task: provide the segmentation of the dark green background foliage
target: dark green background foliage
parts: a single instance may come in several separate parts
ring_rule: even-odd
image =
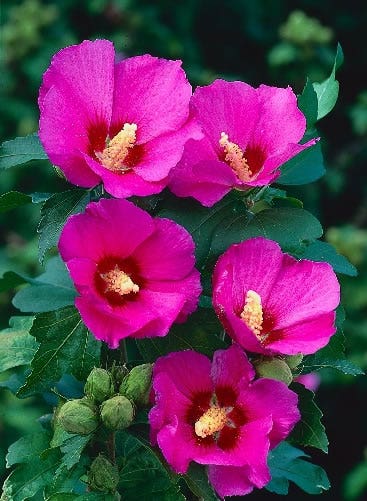
[[[329,75],[334,61],[336,42],[341,42],[345,56],[345,63],[338,71],[340,92],[338,105],[319,125],[326,165],[326,175],[319,181],[303,187],[286,186],[288,195],[303,199],[305,208],[320,219],[325,229],[325,239],[358,268],[359,277],[340,276],[347,319],[345,326],[346,344],[351,360],[367,369],[367,82],[362,79],[367,62],[367,53],[363,44],[367,22],[366,1],[274,0],[157,0],[78,0],[52,1],[30,0],[17,1],[3,0],[2,7],[3,36],[2,87],[0,135],[3,140],[36,132],[38,119],[37,96],[42,74],[54,53],[62,47],[89,39],[105,37],[114,41],[116,50],[125,56],[147,53],[173,59],[182,59],[189,78],[194,86],[207,84],[217,77],[243,80],[255,86],[261,83],[280,86],[291,85],[297,93],[301,92],[308,76],[311,81],[322,81]],[[324,421],[329,437],[329,457],[312,449],[313,462],[325,468],[331,480],[332,490],[321,495],[324,500],[361,500],[366,468],[367,418],[365,409],[366,380],[323,370],[317,401],[324,413]],[[23,275],[8,275],[14,287],[28,280],[21,277],[39,275],[43,270],[38,263],[36,228],[41,215],[37,204],[26,205],[29,200],[13,194],[0,201],[0,209],[16,201],[25,205],[1,217],[0,277],[8,268]],[[36,419],[55,402],[51,394],[45,401],[32,398],[23,400],[15,399],[6,388],[18,388],[24,381],[24,375],[20,372],[7,380],[6,372],[0,381],[0,478],[4,473],[4,457],[8,446],[26,431],[37,430]],[[12,190],[28,193],[38,192],[39,201],[45,200],[48,192],[66,191],[70,188],[41,158],[20,168],[1,172],[1,193]],[[13,293],[2,292],[0,284],[1,328],[7,328],[9,316],[17,314],[10,302]],[[310,259],[321,259],[331,248],[307,248]],[[54,283],[46,274],[33,284],[38,289]],[[253,500],[274,498],[274,494],[263,491],[251,495]],[[291,499],[305,496],[292,484],[289,491]],[[15,320],[10,326],[22,335],[22,323]],[[43,241],[43,252],[55,242]],[[30,361],[26,354],[19,364]],[[41,230],[48,224],[44,217]],[[15,300],[22,304],[24,295]],[[220,234],[216,244],[221,246]]]

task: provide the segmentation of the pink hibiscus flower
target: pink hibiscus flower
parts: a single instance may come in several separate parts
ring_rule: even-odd
[[[191,87],[181,67],[181,61],[171,61],[146,55],[129,58],[116,63],[113,44],[106,40],[96,40],[65,48],[55,55],[49,68],[44,75],[39,97],[40,115],[40,139],[51,161],[61,169],[70,182],[83,187],[92,187],[102,182],[109,193],[117,197],[142,196],[160,192],[166,185],[168,173],[181,157],[185,140],[201,136],[189,116],[189,102],[191,95]]]
[[[283,253],[276,242],[259,237],[250,239],[239,244],[232,245],[218,260],[213,273],[213,303],[216,313],[231,337],[246,350],[270,356],[277,354],[312,354],[327,344],[330,338],[335,332],[335,310],[340,300],[340,289],[336,275],[328,263],[303,260],[299,261],[288,255]]]
[[[212,364],[207,357],[194,351],[175,352],[158,359],[153,368],[153,389],[155,397],[155,405],[149,413],[152,443],[158,445],[167,461],[177,473],[185,473],[191,460],[208,466],[209,481],[220,496],[242,495],[251,492],[255,486],[261,488],[269,482],[270,478],[267,462],[268,452],[287,436],[300,417],[297,407],[297,395],[282,382],[269,379],[254,380],[254,370],[243,351],[236,344],[227,349],[215,352]]]
[[[319,374],[315,372],[312,372],[307,374],[303,374],[295,378],[295,381],[301,384],[307,389],[311,391],[316,392],[321,382],[321,379]]]
[[[279,167],[294,156],[315,143],[315,138],[304,144],[298,144],[306,130],[306,119],[297,106],[297,99],[291,88],[279,88],[262,85],[256,89],[242,82],[228,82],[221,80],[216,80],[209,86],[197,88],[192,97],[191,103],[194,116],[202,127],[205,137],[199,141],[189,140],[185,146],[183,157],[171,172],[169,187],[178,196],[183,197],[192,196],[206,206],[211,206],[234,188],[241,190],[245,190],[251,187],[268,185],[280,175]]]
[[[183,322],[189,313],[195,311],[201,290],[199,272],[195,269],[194,244],[190,234],[178,224],[168,219],[153,219],[149,214],[125,200],[103,199],[98,202],[88,204],[85,213],[71,216],[64,227],[59,242],[60,253],[67,266],[80,296],[76,298],[75,303],[85,324],[97,338],[106,342],[112,348],[118,347],[120,340],[128,336],[139,337],[166,335],[174,322]]]

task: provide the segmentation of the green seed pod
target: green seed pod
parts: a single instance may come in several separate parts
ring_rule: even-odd
[[[119,474],[118,467],[110,462],[107,458],[100,454],[100,455],[95,458],[91,465],[88,475],[88,483],[91,489],[104,492],[109,492],[111,493],[115,491],[119,481]]]
[[[98,425],[98,419],[95,406],[91,402],[86,399],[69,400],[62,406],[57,415],[57,421],[66,432],[82,435],[87,435],[95,431]]]
[[[264,378],[269,378],[277,380],[284,382],[288,386],[292,382],[293,378],[292,372],[289,367],[284,360],[275,358],[273,359],[268,359],[255,363],[255,369],[258,376]]]
[[[137,405],[145,406],[148,405],[151,386],[152,372],[152,364],[143,364],[133,368],[130,372],[124,379],[119,389],[119,393],[131,400]]]
[[[100,409],[102,421],[105,426],[111,430],[121,430],[126,428],[132,423],[134,416],[134,410],[131,402],[124,396],[119,395],[114,397],[103,402]]]
[[[299,354],[295,355],[290,355],[285,357],[284,359],[290,369],[294,369],[301,363],[303,359],[303,355],[302,354]]]
[[[107,370],[100,368],[94,368],[89,375],[86,382],[84,389],[85,394],[90,398],[96,402],[99,403],[112,396],[114,390],[112,378],[110,374]]]

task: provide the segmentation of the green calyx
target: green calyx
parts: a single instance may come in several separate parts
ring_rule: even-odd
[[[294,369],[301,363],[303,359],[303,355],[302,354],[299,354],[295,355],[290,355],[285,357],[284,359],[290,369]]]
[[[255,362],[255,369],[258,377],[269,378],[284,382],[287,386],[293,381],[293,376],[291,370],[285,361],[277,358],[271,359],[263,359],[259,361]]]
[[[57,421],[63,429],[69,433],[72,433],[82,435],[87,435],[95,431],[98,425],[98,420],[96,408],[92,402],[85,398],[83,399],[79,399],[67,401],[60,409],[57,414]]]
[[[108,429],[116,431],[124,429],[128,427],[132,422],[134,418],[134,409],[132,403],[124,396],[118,395],[107,400],[102,403],[100,410],[101,418],[103,423]]]
[[[110,462],[106,457],[101,454],[95,458],[91,465],[88,475],[88,483],[91,489],[93,490],[111,493],[115,491],[119,481],[119,474],[118,467]]]
[[[130,372],[124,379],[121,384],[119,389],[119,393],[125,396],[130,400],[131,400],[138,406],[146,406],[149,402],[149,397],[151,388],[152,370],[152,364],[143,364],[133,368]]]
[[[111,375],[107,370],[100,368],[94,368],[88,377],[84,389],[84,391],[87,396],[96,402],[100,403],[112,396],[114,392],[114,387]]]

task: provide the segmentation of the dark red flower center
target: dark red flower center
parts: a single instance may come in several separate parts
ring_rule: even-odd
[[[94,278],[96,288],[102,297],[108,301],[111,305],[120,306],[127,301],[136,299],[143,284],[136,265],[131,259],[123,260],[119,258],[107,257],[100,262],[97,267]]]
[[[228,164],[241,182],[246,183],[255,179],[263,166],[266,156],[262,148],[255,146],[249,146],[244,150],[237,144],[230,141],[228,135],[224,132],[222,132],[219,142],[222,152],[220,159]]]
[[[144,152],[144,146],[136,144],[137,124],[125,122],[119,128],[115,127],[111,128],[109,134],[105,124],[101,124],[90,127],[88,132],[89,144],[88,152],[92,157],[103,165],[107,169],[115,173],[123,174],[131,170],[140,160]]]
[[[196,393],[186,417],[187,421],[193,428],[194,435],[198,444],[207,445],[216,442],[218,446],[224,450],[230,449],[234,447],[239,435],[239,429],[246,421],[244,412],[238,405],[235,391],[229,387],[217,387],[214,394],[208,392]]]

